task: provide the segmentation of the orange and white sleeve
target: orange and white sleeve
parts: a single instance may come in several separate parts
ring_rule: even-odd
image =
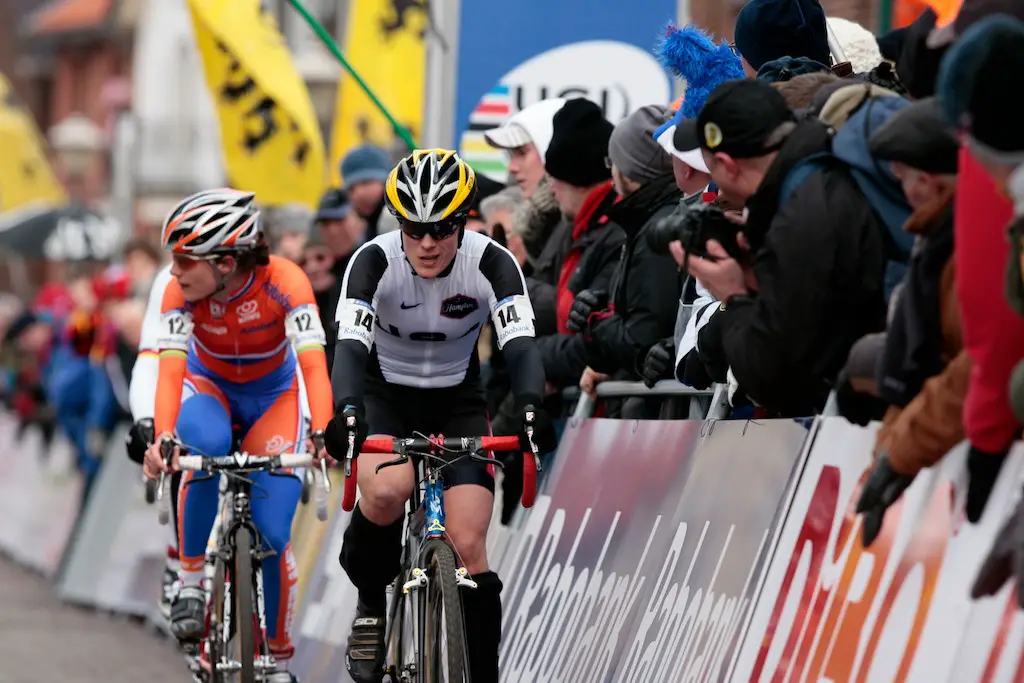
[[[298,357],[308,400],[313,431],[325,429],[333,413],[333,398],[325,352],[326,335],[311,285],[306,275],[297,265],[289,263],[280,268],[280,287],[291,304],[286,313],[285,325],[286,333]]]
[[[192,316],[186,307],[185,299],[176,281],[171,281],[166,288],[161,306],[160,331],[156,344],[159,354],[159,363],[154,420],[154,434],[173,433],[179,412],[185,375],[188,346],[194,327]]]

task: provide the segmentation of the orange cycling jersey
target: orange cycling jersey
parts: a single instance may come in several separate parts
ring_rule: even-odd
[[[161,331],[157,345],[160,352],[160,365],[154,421],[155,433],[173,433],[178,415],[186,372],[204,374],[236,384],[255,384],[275,374],[294,375],[297,356],[307,391],[313,430],[324,430],[333,412],[333,403],[324,350],[325,334],[309,280],[299,266],[285,259],[272,256],[268,265],[256,268],[242,287],[223,301],[210,298],[197,302],[187,302],[176,280],[171,280],[165,292],[161,309]]]

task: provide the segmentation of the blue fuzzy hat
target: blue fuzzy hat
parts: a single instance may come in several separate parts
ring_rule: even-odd
[[[710,93],[719,85],[725,81],[745,78],[740,59],[727,44],[715,44],[712,35],[692,25],[679,28],[673,25],[668,25],[661,43],[656,47],[654,53],[660,64],[678,77],[684,79],[687,84],[683,103],[680,109],[682,119],[696,118]]]
[[[682,104],[672,119],[657,129],[652,136],[657,140],[669,128],[687,119],[695,119],[703,107],[709,94],[721,83],[746,77],[740,59],[727,44],[716,44],[711,34],[691,25],[680,28],[670,24],[666,27],[663,39],[653,52],[660,64],[676,76],[686,81],[686,89]]]

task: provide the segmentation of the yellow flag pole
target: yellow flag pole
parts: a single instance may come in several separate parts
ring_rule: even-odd
[[[344,57],[338,45],[326,30],[308,11],[299,0],[289,0],[290,4],[304,19],[318,36],[324,44],[338,60],[344,69],[354,78],[356,82],[389,122],[398,136],[408,145],[409,149],[416,149],[417,146],[409,130],[398,122]]]

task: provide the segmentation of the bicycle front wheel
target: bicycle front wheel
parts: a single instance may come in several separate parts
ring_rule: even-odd
[[[238,660],[240,664],[239,683],[255,683],[254,665],[255,649],[253,595],[252,576],[251,537],[248,528],[240,527],[235,531],[234,544],[234,569],[232,586],[233,590],[235,610],[235,630],[237,642]]]
[[[452,549],[443,540],[435,539],[427,542],[424,551],[430,580],[425,592],[421,634],[422,640],[419,647],[420,671],[424,671],[426,683],[469,683],[469,677],[466,653],[464,621],[457,580],[455,555]]]

